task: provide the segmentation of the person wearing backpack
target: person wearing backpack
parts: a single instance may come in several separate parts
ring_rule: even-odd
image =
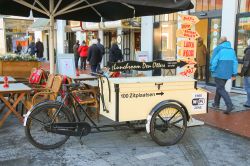
[[[245,107],[250,108],[250,38],[248,41],[248,47],[244,50],[244,54],[245,54],[243,58],[243,65],[241,71],[240,76],[244,77],[244,87],[246,91],[247,95],[247,100],[244,105]]]
[[[109,51],[109,62],[119,62],[123,60],[123,57],[122,52],[118,45],[117,44],[117,43],[114,39],[111,43],[111,47]]]

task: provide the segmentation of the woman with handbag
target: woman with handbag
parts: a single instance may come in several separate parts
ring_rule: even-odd
[[[243,105],[246,107],[250,108],[250,64],[249,66],[250,60],[250,38],[248,41],[248,46],[244,51],[243,63],[242,69],[240,74],[243,78],[244,76],[244,87],[247,93],[247,100],[245,104]]]

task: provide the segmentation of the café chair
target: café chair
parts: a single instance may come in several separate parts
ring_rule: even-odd
[[[25,99],[24,104],[25,108],[29,110],[31,108],[35,105],[41,102],[48,100],[56,100],[60,92],[61,86],[62,86],[62,82],[63,78],[59,75],[55,76],[54,77],[52,82],[52,76],[51,74],[51,78],[49,81],[51,81],[51,82],[48,82],[48,88],[50,84],[51,86],[51,88],[38,89],[41,91],[39,91],[32,96],[27,96],[26,101]]]
[[[87,113],[93,118],[96,118],[99,123],[99,121],[100,111],[98,98],[96,90],[91,88],[92,89],[81,89],[72,91],[72,93],[76,99],[82,106],[86,106]],[[90,108],[94,108],[95,110],[94,112],[89,109]],[[77,104],[75,103],[74,103],[75,105]]]

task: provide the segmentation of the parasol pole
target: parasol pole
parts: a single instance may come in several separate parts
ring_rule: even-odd
[[[54,54],[54,20],[55,22],[54,16],[54,12],[53,14],[54,8],[54,0],[50,0],[49,3],[50,1],[50,24],[49,39],[49,53],[50,69],[50,74],[54,74],[55,72]]]

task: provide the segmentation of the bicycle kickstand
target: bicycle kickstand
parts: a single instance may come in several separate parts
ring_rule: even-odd
[[[82,129],[81,134],[79,138],[79,141],[81,145],[83,145],[83,141],[82,141],[84,130],[83,131]]]

